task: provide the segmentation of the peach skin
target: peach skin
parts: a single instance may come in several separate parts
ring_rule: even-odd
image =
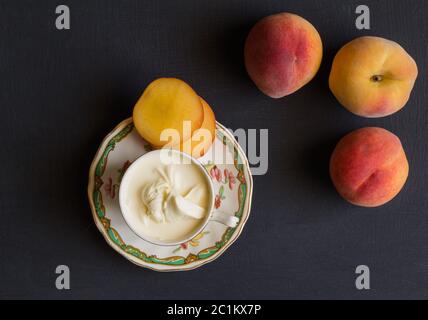
[[[280,98],[290,94],[296,91],[308,83],[316,74],[321,64],[323,47],[320,35],[311,23],[297,15],[289,13],[281,13],[262,18],[251,30],[246,40],[244,51],[245,63],[247,71],[250,77],[261,91],[265,94],[273,98]]]
[[[157,148],[161,147],[168,143],[168,140],[164,140],[162,135],[167,130],[171,130],[177,133],[177,143],[191,138],[193,132],[197,129],[201,127],[204,116],[204,109],[200,98],[192,88],[182,80],[174,78],[159,78],[149,84],[136,104],[133,111],[133,119],[136,129],[141,136],[153,146]],[[185,122],[190,124],[189,130],[185,130]]]
[[[373,127],[367,127],[351,132],[340,140],[335,149],[331,157],[330,164],[330,172],[331,178],[339,194],[345,199],[351,203],[359,206],[368,207],[376,207],[384,204],[393,199],[400,191],[404,185],[408,176],[409,168],[407,159],[401,143],[398,137],[385,129]]]
[[[410,55],[397,43],[389,40],[377,37],[365,36],[353,40],[341,48],[334,59],[329,80],[329,86],[334,95],[341,104],[351,112],[357,115],[373,118],[386,116],[394,113],[401,109],[408,101],[418,73],[418,69],[416,63]]]
[[[187,140],[182,142],[178,145],[171,146],[176,149],[187,153],[195,158],[199,158],[203,156],[210,148],[215,139],[216,135],[216,120],[215,115],[212,109],[208,103],[204,99],[200,98],[203,106],[204,114],[204,118],[202,124],[200,128],[194,131],[191,138]]]

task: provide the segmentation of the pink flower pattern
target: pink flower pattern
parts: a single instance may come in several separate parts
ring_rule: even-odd
[[[216,181],[222,184],[223,184],[220,188],[218,193],[215,197],[215,202],[214,204],[216,209],[220,208],[222,202],[225,198],[224,187],[224,185],[228,185],[229,189],[232,191],[237,181],[237,178],[232,171],[228,169],[224,169],[223,172],[215,165],[213,164],[208,164],[207,166],[209,170],[210,175],[214,181]]]
[[[222,178],[222,174],[220,170],[217,166],[214,166],[210,171],[210,173],[211,177],[218,181],[219,182],[221,182]]]
[[[216,195],[215,200],[215,208],[218,209],[221,205],[221,200],[222,200],[220,195]]]
[[[112,199],[114,199],[116,195],[116,186],[117,185],[113,184],[113,181],[111,177],[109,177],[107,182],[104,186],[104,189],[108,196]]]
[[[236,182],[236,179],[232,172],[227,169],[224,170],[225,181],[226,183],[228,182],[230,190],[233,190],[233,188]]]

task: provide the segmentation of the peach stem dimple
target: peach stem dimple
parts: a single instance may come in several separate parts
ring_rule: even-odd
[[[383,76],[381,75],[376,75],[372,76],[370,80],[374,82],[381,82],[383,80]]]

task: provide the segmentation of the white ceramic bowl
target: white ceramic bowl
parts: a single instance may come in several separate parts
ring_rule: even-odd
[[[213,183],[207,171],[199,161],[185,153],[171,149],[161,149],[146,153],[134,161],[125,172],[120,185],[119,194],[119,202],[122,214],[125,221],[135,234],[144,240],[157,245],[168,246],[175,246],[189,241],[202,232],[212,217],[214,206],[214,190]],[[195,230],[181,239],[170,241],[163,241],[149,236],[143,233],[131,222],[129,208],[125,203],[126,193],[128,190],[127,186],[130,178],[135,174],[135,168],[141,163],[145,161],[150,157],[156,156],[157,153],[161,162],[164,156],[167,160],[170,153],[177,153],[186,164],[190,164],[196,166],[200,171],[206,182],[210,192],[207,211],[208,212]]]

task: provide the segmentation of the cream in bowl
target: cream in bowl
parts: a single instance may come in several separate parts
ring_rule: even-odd
[[[212,182],[204,167],[195,159],[179,151],[162,149],[150,152],[140,157],[128,168],[121,182],[119,196],[120,206],[124,219],[133,231],[143,239],[158,245],[174,245],[188,241],[201,232],[211,218],[232,227],[236,225],[235,217],[221,213],[213,212],[214,200],[214,195]]]

